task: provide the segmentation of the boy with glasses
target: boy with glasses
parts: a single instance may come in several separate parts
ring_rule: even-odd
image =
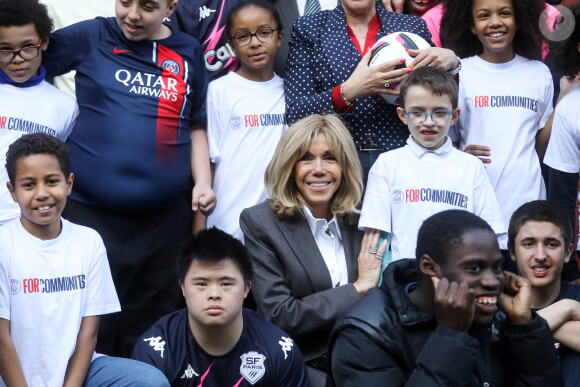
[[[65,140],[71,131],[78,114],[78,108],[74,98],[60,91],[45,81],[45,70],[41,63],[42,53],[48,46],[50,33],[53,25],[45,7],[36,0],[0,0],[0,165],[5,165],[6,153],[10,144],[25,134],[42,132]],[[20,209],[12,199],[7,189],[0,189],[0,224],[16,218],[20,215]],[[3,186],[9,177],[3,167],[0,171],[0,181]]]
[[[390,233],[392,260],[414,257],[418,230],[423,220],[440,211],[451,209],[462,209],[474,213],[487,221],[498,236],[506,232],[497,201],[482,163],[477,158],[456,150],[447,136],[449,129],[459,118],[458,99],[458,88],[452,77],[443,70],[427,67],[414,70],[401,84],[399,99],[401,104],[397,109],[399,119],[409,127],[410,135],[406,146],[382,154],[370,170],[358,228],[374,228]]]

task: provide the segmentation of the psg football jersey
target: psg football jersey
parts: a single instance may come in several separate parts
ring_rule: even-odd
[[[155,41],[131,41],[126,39],[114,18],[99,18],[75,24],[57,31],[52,35],[48,51],[42,57],[49,77],[77,70],[75,79],[79,116],[67,144],[71,154],[71,168],[75,175],[75,183],[71,197],[82,203],[103,207],[141,210],[171,205],[181,200],[191,185],[190,152],[191,148],[190,127],[206,124],[205,101],[208,81],[204,68],[201,47],[197,41],[186,34],[175,31],[169,37]]]

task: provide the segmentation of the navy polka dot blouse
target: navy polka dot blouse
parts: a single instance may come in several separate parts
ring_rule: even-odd
[[[284,85],[289,125],[311,114],[326,114],[335,112],[332,100],[332,89],[348,79],[362,58],[348,34],[345,14],[341,4],[332,11],[325,11],[298,18],[294,23]],[[395,106],[388,104],[378,95],[357,98],[354,112],[344,114],[343,118],[346,122],[358,148],[372,139],[377,144],[388,150],[404,146],[409,134],[407,127],[398,118]],[[377,3],[377,12],[381,25],[377,39],[390,33],[402,31],[415,33],[430,42],[431,36],[424,21],[417,17],[389,12]]]

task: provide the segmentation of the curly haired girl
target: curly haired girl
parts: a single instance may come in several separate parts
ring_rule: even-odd
[[[445,11],[441,25],[446,27],[442,30],[444,43],[463,58],[459,84],[459,106],[461,113],[458,123],[449,131],[449,136],[459,144],[461,150],[481,158],[494,188],[506,227],[513,212],[525,202],[546,198],[545,187],[540,168],[540,160],[546,148],[550,134],[552,107],[553,83],[550,71],[541,61],[542,34],[539,28],[540,17],[546,5],[542,0],[446,0],[444,7]],[[508,269],[512,269],[507,251],[507,238],[499,237],[500,247],[504,252]]]

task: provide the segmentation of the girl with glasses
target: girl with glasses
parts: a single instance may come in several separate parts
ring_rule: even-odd
[[[283,82],[273,71],[274,58],[283,38],[279,14],[270,3],[260,0],[241,1],[231,9],[226,22],[226,31],[229,37],[229,42],[241,64],[238,70],[211,82],[209,86],[207,104],[208,126],[208,135],[210,147],[210,157],[215,169],[213,188],[219,203],[215,211],[207,219],[208,227],[216,226],[242,240],[243,236],[239,226],[239,217],[242,210],[264,201],[266,197],[263,178],[266,167],[272,157],[275,148],[286,127]]]

